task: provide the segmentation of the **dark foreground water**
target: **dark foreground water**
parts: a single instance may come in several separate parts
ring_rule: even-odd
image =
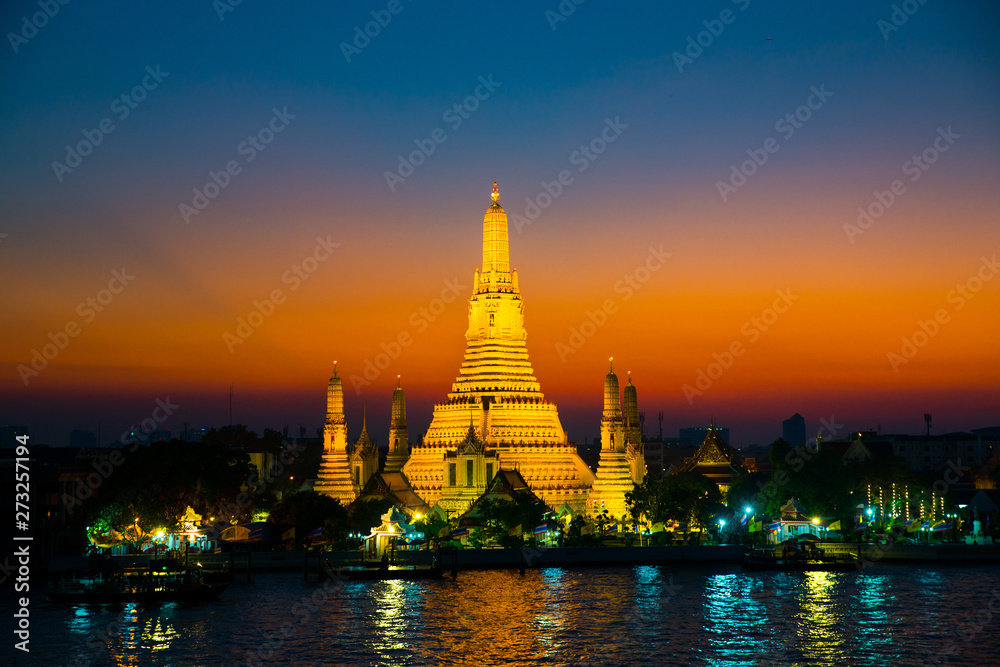
[[[257,575],[252,583],[235,582],[216,603],[198,606],[165,605],[156,608],[37,605],[33,608],[31,656],[3,647],[16,665],[205,665],[473,665],[477,667],[543,665],[1000,665],[1000,573],[996,566],[942,567],[881,565],[859,573],[743,573],[736,567],[709,569],[667,566],[611,569],[561,569],[461,572],[457,580],[410,582],[306,583],[298,573]]]

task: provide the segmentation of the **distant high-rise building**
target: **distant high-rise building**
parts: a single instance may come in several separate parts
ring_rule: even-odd
[[[793,447],[800,447],[805,445],[806,438],[804,418],[796,412],[791,418],[782,421],[782,438]]]

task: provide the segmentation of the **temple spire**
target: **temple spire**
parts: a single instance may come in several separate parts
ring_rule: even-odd
[[[499,195],[498,188],[495,181],[491,196],[493,203],[485,214],[483,224],[483,255],[482,270],[480,276],[480,289],[486,288],[486,291],[508,291],[511,280],[509,253],[508,221],[505,211],[498,203]]]

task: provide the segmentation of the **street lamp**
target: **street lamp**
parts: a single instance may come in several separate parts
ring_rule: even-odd
[[[745,514],[749,515],[752,513],[752,509],[754,509],[750,506],[747,506],[743,509],[745,509]]]

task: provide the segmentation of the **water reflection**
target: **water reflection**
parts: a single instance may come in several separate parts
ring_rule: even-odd
[[[328,601],[302,619],[291,610],[320,590],[315,582],[303,582],[301,576],[272,574],[230,588],[219,602],[191,607],[176,605],[120,610],[111,608],[43,606],[33,612],[32,658],[38,641],[38,664],[149,665],[245,665],[245,655],[291,619],[294,629],[262,664],[320,665],[473,665],[477,667],[544,665],[764,665],[921,664],[944,652],[960,635],[956,623],[967,622],[988,604],[992,589],[1000,587],[1000,576],[994,569],[881,567],[858,573],[744,573],[734,567],[728,569],[663,566],[598,569],[561,569],[461,572],[457,580],[344,583],[331,588]],[[995,627],[984,626],[974,641],[961,643],[948,657],[949,664],[968,665],[995,663]],[[98,636],[116,619],[120,631]]]
[[[846,659],[852,629],[847,621],[845,611],[837,602],[841,594],[845,577],[854,575],[832,572],[802,572],[802,584],[800,596],[800,612],[796,618],[801,638],[800,652],[810,664],[843,664]]]
[[[539,612],[535,616],[533,623],[538,633],[539,650],[540,658],[551,659],[561,653],[563,649],[563,642],[561,636],[566,616],[566,608],[564,596],[566,589],[565,578],[567,573],[561,568],[549,568],[541,571],[541,589],[542,601]]]

